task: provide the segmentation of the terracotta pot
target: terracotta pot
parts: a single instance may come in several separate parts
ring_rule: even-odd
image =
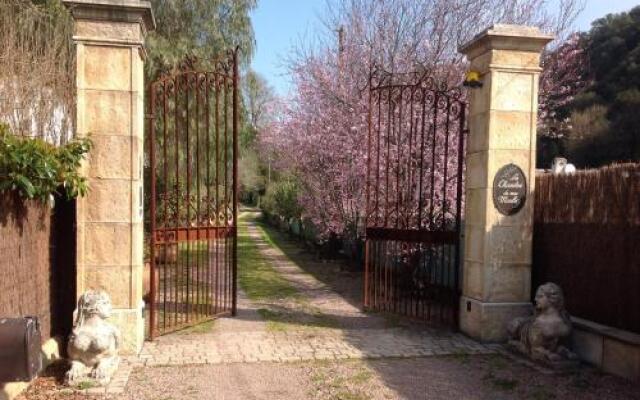
[[[171,244],[164,246],[159,246],[156,250],[155,258],[157,264],[174,263],[177,261],[177,257],[178,253],[177,248],[177,244]]]

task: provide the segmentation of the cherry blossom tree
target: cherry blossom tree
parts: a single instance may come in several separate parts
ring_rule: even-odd
[[[554,138],[564,136],[570,127],[570,110],[569,106],[577,94],[589,86],[590,81],[587,55],[580,34],[574,33],[554,49],[545,53],[542,63],[543,69],[540,78],[539,114],[538,127],[540,135]]]
[[[405,72],[414,71],[419,75],[429,75],[442,85],[458,86],[466,63],[456,48],[484,28],[496,22],[539,25],[546,30],[562,34],[580,9],[580,1],[562,0],[559,13],[549,13],[548,1],[544,0],[337,0],[329,3],[322,20],[325,28],[312,45],[301,45],[295,48],[288,61],[294,89],[288,98],[277,105],[279,117],[260,133],[260,143],[275,168],[287,171],[297,177],[301,191],[298,200],[306,215],[324,235],[352,232],[361,225],[365,212],[365,197],[367,166],[368,110],[370,76],[374,70],[385,71],[399,77]],[[436,180],[445,188],[443,202],[456,193],[449,190],[444,178],[436,167]],[[403,157],[412,158],[404,142],[396,143],[395,151]]]

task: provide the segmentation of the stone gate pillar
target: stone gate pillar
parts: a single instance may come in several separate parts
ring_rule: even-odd
[[[470,69],[479,73],[482,87],[470,89],[469,128],[466,161],[466,181],[464,268],[460,309],[460,327],[463,332],[482,341],[500,341],[506,339],[506,325],[512,318],[530,313],[533,195],[535,179],[535,161],[537,102],[541,50],[553,38],[532,27],[508,25],[493,25],[460,48],[460,52],[466,55],[470,63]]]
[[[76,131],[79,138],[89,135],[95,145],[83,167],[83,174],[88,177],[89,194],[77,202],[77,289],[78,295],[89,289],[103,289],[111,296],[114,311],[110,321],[119,327],[123,336],[122,353],[135,353],[140,349],[144,338],[144,322],[142,312],[143,232],[143,175],[144,85],[143,81],[144,43],[146,33],[156,26],[149,1],[135,0],[62,0],[72,13],[75,23],[73,40],[76,46],[76,72],[77,102]]]

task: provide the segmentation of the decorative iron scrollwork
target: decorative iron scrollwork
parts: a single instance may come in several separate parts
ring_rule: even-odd
[[[437,93],[441,96],[460,101],[462,97],[462,91],[458,85],[454,86],[449,86],[449,80],[442,78],[438,79],[436,74],[429,70],[401,73],[394,73],[387,71],[379,65],[374,65],[371,72],[370,81],[370,91],[377,92],[384,90],[399,90],[406,87],[418,88],[428,92]],[[415,99],[419,101],[423,98],[420,97]]]

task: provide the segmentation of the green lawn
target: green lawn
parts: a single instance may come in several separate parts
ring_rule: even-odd
[[[254,241],[251,240],[248,235],[248,230],[246,226],[240,225],[238,233],[238,283],[242,289],[251,300],[270,300],[288,298],[299,298],[300,294],[291,284],[279,275],[260,253]]]

